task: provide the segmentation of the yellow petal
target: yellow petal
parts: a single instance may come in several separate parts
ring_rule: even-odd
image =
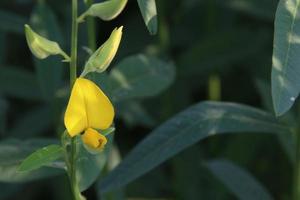
[[[88,129],[87,129],[81,137],[82,137],[82,141],[89,147],[93,149],[97,149],[98,150],[103,149],[107,142],[107,141],[106,137],[96,131],[96,130],[90,128]]]
[[[65,125],[71,137],[79,134],[88,128],[103,129],[109,128],[112,123],[114,116],[114,109],[110,101],[107,97],[98,86],[91,81],[87,79],[82,78],[78,78],[75,82],[72,90],[70,99],[67,108],[64,119]]]

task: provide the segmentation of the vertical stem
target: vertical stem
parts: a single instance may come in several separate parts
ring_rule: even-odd
[[[221,83],[220,76],[217,75],[219,74],[213,74],[209,76],[208,87],[208,99],[211,100],[217,101],[221,100]],[[211,0],[207,1],[207,22],[206,27],[208,34],[210,34],[215,31],[216,31],[216,4],[215,0]]]
[[[78,9],[77,0],[72,0],[72,23],[71,44],[71,52],[70,73],[70,88],[72,88],[75,81],[77,77],[77,70],[76,72],[77,64],[77,40],[78,30],[77,15]],[[74,200],[78,200],[82,199],[81,196],[78,186],[76,175],[76,138],[72,136],[71,143],[71,152],[70,159],[69,174],[71,185],[71,189],[73,194]]]
[[[76,68],[77,64],[77,41],[78,29],[77,16],[77,0],[72,0],[72,23],[71,48],[71,53],[70,72],[70,87],[72,88],[77,76]]]
[[[94,52],[96,49],[96,37],[95,32],[96,34],[95,27],[95,21],[94,17],[92,17],[88,16],[86,22],[87,20],[87,26],[88,42],[88,47]],[[86,2],[86,6],[89,7],[93,4],[93,0],[87,0]]]
[[[299,200],[300,198],[300,132],[297,132],[296,139],[296,164],[294,170],[294,192],[293,190],[294,194],[294,200]]]
[[[211,100],[216,101],[220,101],[221,99],[221,83],[220,79],[218,75],[211,75],[209,76],[208,87],[208,99]]]

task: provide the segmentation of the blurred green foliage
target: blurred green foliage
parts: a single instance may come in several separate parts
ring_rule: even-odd
[[[156,0],[158,11],[158,34],[152,37],[145,26],[136,1],[130,1],[121,15],[110,23],[96,20],[97,46],[104,42],[114,27],[124,25],[124,32],[120,48],[112,64],[111,73],[102,75],[90,75],[104,90],[115,91],[109,87],[120,87],[119,71],[124,72],[126,78],[135,77],[137,73],[146,76],[136,80],[135,85],[139,93],[131,94],[130,90],[122,89],[123,93],[113,92],[108,94],[116,105],[117,115],[115,140],[120,152],[121,157],[125,156],[132,148],[154,128],[180,111],[197,102],[209,99],[208,83],[211,76],[219,78],[221,85],[220,100],[242,103],[273,112],[270,106],[270,80],[274,17],[277,4],[277,0]],[[0,1],[0,130],[1,142],[6,144],[7,149],[24,153],[33,151],[33,147],[26,143],[26,139],[33,137],[55,138],[63,129],[62,118],[67,95],[68,66],[55,57],[42,61],[34,59],[26,45],[23,29],[24,23],[29,23],[44,36],[59,42],[63,49],[69,49],[70,45],[71,18],[70,1],[62,0],[42,0],[38,1],[28,0]],[[243,175],[252,174],[261,182],[274,199],[290,199],[292,177],[291,171],[293,160],[293,145],[289,137],[278,138],[274,135],[257,134],[253,134],[213,136],[200,142],[184,151],[130,184],[122,192],[118,191],[118,195],[110,194],[114,199],[122,198],[122,194],[127,197],[139,199],[221,199],[227,200],[236,198],[228,185],[216,178],[215,173],[222,173],[212,164],[219,163],[218,159],[227,159],[247,170]],[[58,175],[50,179],[24,184],[16,184],[6,183],[7,168],[0,167],[0,199],[70,199],[68,184],[65,175]],[[79,65],[83,66],[89,55],[86,50],[87,42],[86,24],[80,24],[79,41]],[[131,62],[132,57],[148,60],[144,71],[129,70],[139,66]],[[296,108],[282,119],[293,127],[298,118]],[[83,193],[90,199],[97,199],[97,185]],[[20,149],[9,149],[12,137],[19,138]],[[12,157],[2,161],[5,165],[16,164]],[[85,8],[83,1],[79,1],[81,14]],[[229,170],[235,171],[234,165],[226,163]],[[58,173],[53,169],[48,173]],[[154,57],[161,58],[159,62]],[[118,99],[125,100],[118,103]],[[129,71],[125,70],[128,64]]]

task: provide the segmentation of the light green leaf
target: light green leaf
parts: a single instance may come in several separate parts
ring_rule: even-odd
[[[78,151],[77,160],[77,177],[79,181],[79,185],[80,191],[84,191],[88,188],[95,182],[102,171],[106,163],[107,158],[113,141],[113,134],[111,134],[107,136],[108,142],[105,147],[105,149],[101,152],[96,154],[92,154],[86,150],[82,141],[78,136],[77,139],[77,147]],[[113,129],[108,129],[106,133],[107,134]]]
[[[215,176],[218,179],[240,200],[269,200],[273,199],[269,193],[253,176],[243,169],[236,165],[226,160],[215,160],[204,163],[205,165]]]
[[[275,28],[273,49],[272,68],[272,93],[273,103],[276,115],[281,115],[288,111],[291,108],[299,94],[300,88],[300,81],[299,77],[300,73],[300,59],[298,55],[300,54],[299,40],[300,34],[300,11],[300,0],[280,0],[278,6],[276,13],[275,22]]]
[[[105,192],[122,187],[160,164],[169,158],[175,155],[184,149],[203,139],[217,134],[253,132],[260,133],[280,133],[289,134],[288,128],[282,125],[271,115],[260,110],[248,106],[230,103],[204,102],[195,105],[178,114],[160,126],[151,133],[131,151],[121,164],[106,177],[101,182],[99,190]]]
[[[0,16],[1,20],[0,27],[0,31],[9,32],[20,34],[24,34],[24,25],[28,20],[24,17],[8,11],[0,10]]]
[[[108,77],[106,74],[102,75],[97,75],[96,73],[92,73],[89,77],[95,82],[109,95],[111,100],[116,103],[126,100],[137,98],[149,97],[157,95],[170,86],[173,81],[175,77],[175,69],[172,63],[164,62],[156,58],[143,55],[142,54],[131,56],[126,58],[119,63],[113,68]]]
[[[95,51],[92,55],[87,62],[81,75],[81,76],[85,76],[87,73],[92,72],[96,72],[100,73],[106,70],[115,56],[117,52],[119,45],[121,41],[122,33],[123,26],[114,29],[111,34],[108,40]]]
[[[21,68],[22,67],[4,66],[0,66],[0,93],[5,96],[7,95],[7,96],[29,100],[41,100],[41,95],[40,90],[39,90],[37,81],[33,73],[30,72]]]
[[[148,29],[148,30],[152,35],[157,33],[157,13],[155,0],[137,0],[139,7],[145,23]]]
[[[61,174],[64,170],[56,169],[61,167],[61,163],[55,163],[51,166],[45,167],[29,172],[19,172],[17,171],[20,164],[29,154],[33,152],[37,149],[47,145],[52,144],[58,143],[58,140],[42,139],[21,140],[11,139],[7,139],[9,140],[4,140],[0,142],[0,182],[13,183],[26,182],[39,179],[53,176]]]
[[[125,7],[127,3],[127,0],[108,0],[100,3],[92,4],[92,6],[78,18],[77,22],[83,22],[85,17],[87,16],[91,16],[98,17],[103,20],[108,21],[113,19],[117,17],[122,11]]]
[[[53,99],[58,89],[61,85],[63,77],[63,64],[58,57],[52,56],[47,59],[42,60],[38,59],[34,59],[35,68],[37,76],[39,83],[39,88],[40,86],[45,101],[53,103]],[[59,27],[57,18],[51,9],[43,2],[39,2],[35,8],[34,8],[30,18],[30,23],[34,29],[44,37],[53,39],[63,46],[64,42],[61,31]]]
[[[19,167],[18,171],[20,172],[24,172],[28,171],[35,170],[43,166],[49,165],[50,164],[54,161],[63,156],[63,150],[61,146],[57,145],[50,145],[39,149],[30,155],[23,161]]]

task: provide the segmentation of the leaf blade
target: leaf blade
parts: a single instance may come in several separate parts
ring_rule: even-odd
[[[18,171],[21,172],[31,171],[39,168],[43,166],[47,165],[61,157],[62,157],[63,150],[61,146],[57,145],[53,144],[55,145],[50,145],[39,149],[30,155],[23,161],[19,167]]]
[[[100,185],[100,191],[107,192],[114,188],[118,188],[123,186],[155,167],[167,159],[191,145],[203,139],[216,134],[247,132],[260,132],[264,133],[275,132],[273,133],[289,132],[287,128],[279,124],[275,118],[266,113],[248,106],[230,103],[204,102],[195,105],[180,113],[156,129],[140,143],[131,152],[116,169],[103,179]]]
[[[267,190],[249,173],[245,170],[227,160],[214,160],[203,163],[211,172],[218,179],[240,200],[250,200],[254,199],[261,200],[271,200],[273,199]]]
[[[137,0],[139,7],[145,23],[150,34],[153,35],[157,33],[157,13],[155,0]]]
[[[300,22],[299,18],[300,12],[299,13],[300,0],[286,0],[280,0],[277,8],[275,20],[274,47],[273,51],[272,64],[272,93],[273,103],[276,115],[281,115],[288,111],[292,106],[296,98],[298,97],[300,89],[300,81],[297,80],[300,74],[300,68],[298,67],[300,60],[298,56],[297,56],[300,52],[299,43],[298,39],[300,32],[297,27],[300,26]]]

